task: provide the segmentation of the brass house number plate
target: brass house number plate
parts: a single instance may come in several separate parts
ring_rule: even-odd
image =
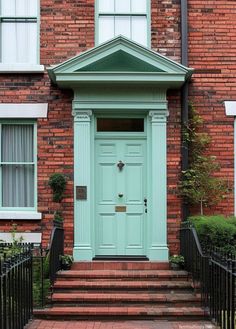
[[[116,206],[115,208],[115,212],[126,212],[126,206]]]
[[[76,186],[76,200],[87,200],[87,186]]]

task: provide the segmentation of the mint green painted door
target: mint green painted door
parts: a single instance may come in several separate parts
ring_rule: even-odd
[[[95,225],[96,247],[96,255],[145,255],[146,215],[144,201],[146,197],[146,166],[145,162],[146,156],[146,140],[118,139],[108,140],[110,139],[97,139],[95,146],[95,186]],[[120,170],[117,165],[120,161],[125,165]]]

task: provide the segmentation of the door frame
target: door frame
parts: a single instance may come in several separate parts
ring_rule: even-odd
[[[146,115],[134,114],[135,115],[125,114],[121,115],[119,114],[115,114],[112,112],[107,112],[103,114],[99,113],[94,115],[94,141],[101,140],[105,141],[109,139],[113,141],[116,140],[136,141],[139,140],[145,141],[146,146],[145,155],[145,174],[144,178],[145,182],[145,187],[144,196],[148,198],[150,193],[149,188],[149,177],[147,173],[147,169],[150,165],[149,161],[150,157],[147,141],[147,119]],[[117,118],[121,119],[132,118],[142,118],[144,121],[144,132],[97,132],[97,127],[96,123],[98,118],[105,118]],[[143,244],[144,248],[143,249],[144,253],[140,256],[147,256],[147,232],[148,232],[147,228],[148,220],[147,222],[148,214],[144,214],[143,239]],[[95,254],[96,258],[97,243],[96,233],[96,220],[97,216],[96,205],[96,193],[94,193],[94,206],[93,212],[94,224],[94,232]],[[94,192],[96,191],[96,185],[97,181],[95,176],[96,174],[95,170],[96,164],[96,159],[94,158],[93,164],[94,162],[93,170],[94,168],[93,174],[94,188]],[[95,157],[96,150],[94,148],[94,157]]]
[[[95,130],[95,119],[96,115],[107,115],[110,113],[117,113],[116,108],[109,111],[83,110],[79,109],[75,106],[73,111],[74,117],[74,218],[74,246],[73,253],[75,261],[92,260],[95,256],[95,250],[94,201],[94,152]],[[167,231],[166,200],[166,191],[167,187],[166,178],[166,122],[168,111],[150,111],[144,110],[135,111],[119,111],[119,116],[128,112],[129,116],[142,115],[146,115],[147,137],[147,151],[148,155],[147,164],[148,182],[147,197],[150,203],[148,208],[147,231],[147,250],[146,255],[150,260],[157,261],[168,261]],[[76,199],[76,186],[87,186],[87,195],[85,200]]]

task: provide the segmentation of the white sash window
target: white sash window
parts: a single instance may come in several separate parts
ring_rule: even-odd
[[[0,47],[0,61],[2,66],[13,65],[14,70],[14,65],[35,66],[39,63],[39,51],[38,47],[39,39],[39,24],[38,20],[39,12],[39,0],[0,0]]]
[[[148,0],[98,0],[98,42],[99,44],[119,35],[122,35],[135,41],[145,46],[148,46]]]
[[[10,210],[15,209],[21,210],[26,209],[33,210],[35,207],[35,177],[36,173],[35,170],[36,164],[35,129],[36,129],[34,124],[14,124],[2,123],[0,125],[1,139],[0,179],[1,183],[0,204],[0,209]]]

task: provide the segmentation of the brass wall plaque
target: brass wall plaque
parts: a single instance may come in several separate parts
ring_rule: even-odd
[[[76,200],[87,200],[87,186],[76,186]]]
[[[115,208],[115,212],[126,212],[126,206],[116,206]]]

